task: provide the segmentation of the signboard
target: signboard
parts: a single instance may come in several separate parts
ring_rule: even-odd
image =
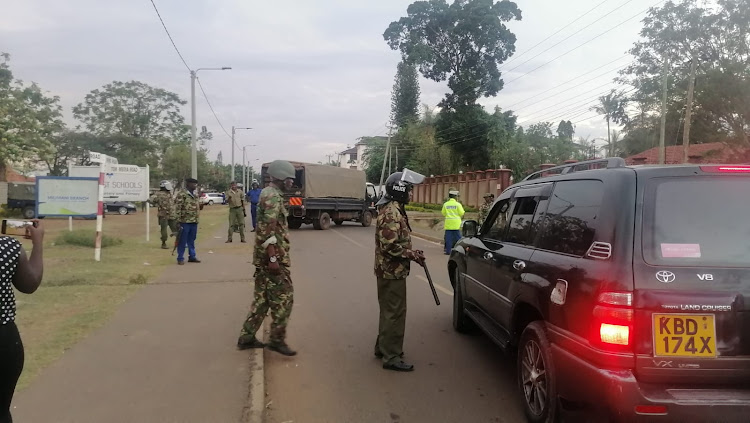
[[[53,177],[41,176],[36,178],[36,216],[71,216],[96,217],[98,209],[98,178],[74,177]]]
[[[114,165],[118,164],[118,160],[115,158],[110,156],[102,155],[103,154],[96,152],[90,151],[88,152],[89,156],[89,160],[94,163],[101,163],[102,161],[102,157],[104,157],[107,165]]]
[[[147,201],[149,197],[149,172],[148,168],[142,168],[136,165],[112,164],[105,175],[104,182],[104,201]],[[69,175],[75,177],[95,177],[98,179],[100,170],[98,166],[89,167],[85,166],[69,166]]]

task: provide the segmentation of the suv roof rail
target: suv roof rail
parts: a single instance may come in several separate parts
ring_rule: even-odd
[[[589,166],[595,164],[602,164],[606,163],[606,169],[626,167],[626,163],[625,160],[619,157],[614,157],[612,158],[607,158],[584,161],[566,164],[545,169],[532,173],[525,177],[522,181],[525,181],[537,178],[541,178],[544,173],[555,172],[555,174],[548,176],[553,176],[575,172],[579,166]],[[583,170],[592,170],[591,168]]]

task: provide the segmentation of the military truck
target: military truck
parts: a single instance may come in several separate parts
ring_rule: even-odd
[[[31,219],[35,217],[36,213],[36,207],[35,182],[8,182],[8,196],[7,205],[9,209],[20,209],[24,218],[27,219]]]
[[[295,168],[296,176],[292,190],[284,194],[286,206],[289,212],[288,222],[291,229],[298,229],[304,224],[312,224],[315,229],[322,230],[330,228],[332,222],[339,226],[348,221],[358,222],[365,227],[369,227],[375,215],[375,208],[376,196],[374,185],[366,183],[366,174],[362,171],[325,165],[296,162],[290,162]],[[262,164],[261,181],[265,188],[271,180],[267,173],[269,163]]]

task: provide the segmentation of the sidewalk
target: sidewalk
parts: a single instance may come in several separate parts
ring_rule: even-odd
[[[155,281],[141,289],[117,311],[112,320],[68,351],[60,360],[48,368],[25,390],[15,395],[12,412],[15,421],[31,423],[62,423],[235,422],[259,422],[262,416],[254,413],[263,410],[263,367],[262,350],[237,351],[235,344],[243,320],[252,302],[252,272],[250,244],[225,244],[226,226],[209,239],[198,240],[198,256],[203,263],[171,267]]]

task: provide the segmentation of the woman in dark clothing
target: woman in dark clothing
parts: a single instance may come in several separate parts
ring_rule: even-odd
[[[22,370],[24,362],[24,348],[15,321],[16,308],[13,287],[22,293],[31,294],[38,288],[41,282],[43,273],[43,244],[44,230],[40,222],[36,221],[36,226],[27,227],[26,239],[31,239],[33,248],[31,255],[28,258],[19,240],[6,236],[0,237],[0,423],[11,423],[10,406],[17,382]]]

